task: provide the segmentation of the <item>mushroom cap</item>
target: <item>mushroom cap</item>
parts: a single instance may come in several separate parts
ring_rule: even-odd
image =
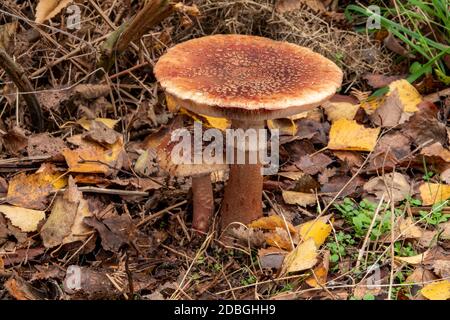
[[[267,38],[243,35],[213,35],[187,41],[170,48],[167,53],[160,58],[154,69],[155,75],[164,89],[183,107],[194,112],[212,116],[243,120],[261,120],[285,117],[315,108],[332,96],[341,85],[343,76],[341,69],[331,61],[307,48],[286,42],[275,41]]]

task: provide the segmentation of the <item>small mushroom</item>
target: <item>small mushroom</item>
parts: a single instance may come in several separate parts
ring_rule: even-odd
[[[174,176],[181,177],[192,177],[193,215],[192,228],[202,232],[207,232],[208,230],[211,218],[214,212],[214,201],[211,177],[211,173],[228,169],[225,164],[177,164],[173,163],[171,155],[174,146],[176,143],[171,142],[171,135],[169,134],[163,138],[157,149],[157,154],[160,167]]]
[[[334,95],[342,82],[343,74],[339,67],[321,55],[310,50],[290,43],[276,41],[262,37],[239,35],[213,35],[187,41],[171,48],[165,55],[160,58],[154,69],[155,75],[161,85],[177,104],[193,112],[211,116],[231,119],[233,128],[248,129],[264,128],[264,120],[286,117],[317,107]],[[226,186],[221,211],[221,224],[222,228],[233,222],[247,223],[262,216],[262,186],[261,163],[252,164],[247,162],[243,164],[230,163],[230,176]]]

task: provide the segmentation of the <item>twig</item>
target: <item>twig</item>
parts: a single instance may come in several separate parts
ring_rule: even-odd
[[[114,195],[129,196],[149,196],[148,192],[135,191],[127,190],[111,189],[101,188],[89,186],[84,186],[86,187],[79,187],[78,190],[82,192],[91,193],[110,194]],[[66,191],[66,189],[61,189],[53,191],[55,193],[62,193]]]
[[[32,113],[33,125],[37,130],[37,131],[42,132],[44,128],[44,122],[41,108],[36,96],[32,93],[33,88],[29,80],[21,66],[16,63],[6,52],[3,48],[0,48],[0,67],[4,69],[16,86],[20,92],[26,92],[28,93],[23,95],[26,102]]]
[[[158,218],[167,212],[171,210],[187,203],[187,200],[184,200],[176,204],[162,210],[145,218],[136,225],[138,228],[145,224],[149,221],[153,219]]]

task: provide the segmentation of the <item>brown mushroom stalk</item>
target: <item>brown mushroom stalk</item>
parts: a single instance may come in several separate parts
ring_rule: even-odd
[[[192,228],[203,232],[207,232],[209,227],[210,222],[214,212],[214,201],[213,192],[210,174],[201,175],[192,177],[192,185],[193,207],[193,213]]]
[[[262,203],[263,178],[261,174],[261,165],[258,159],[258,163],[250,163],[249,150],[245,151],[245,163],[241,164],[236,163],[230,164],[229,178],[225,188],[223,200],[221,207],[221,218],[220,225],[222,230],[234,222],[240,222],[246,224],[263,216]],[[258,130],[264,127],[264,121],[242,121],[232,120],[232,128],[245,130],[250,129]],[[237,160],[237,150],[234,149],[234,159]]]

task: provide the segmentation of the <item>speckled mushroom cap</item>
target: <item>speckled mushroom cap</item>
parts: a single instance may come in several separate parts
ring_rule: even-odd
[[[314,108],[331,97],[341,85],[343,76],[342,72],[338,66],[323,56],[308,49],[290,43],[276,41],[261,37],[241,35],[213,35],[187,41],[171,48],[159,60],[154,69],[155,75],[167,93],[173,97],[178,104],[191,111],[211,116],[242,120],[261,120],[285,117]]]

